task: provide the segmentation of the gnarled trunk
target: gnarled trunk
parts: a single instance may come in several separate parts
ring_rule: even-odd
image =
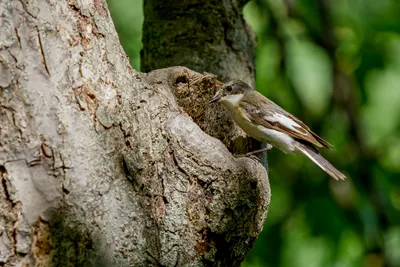
[[[200,265],[239,265],[257,235],[261,231],[270,197],[266,171],[256,160],[245,158],[234,158],[220,141],[204,133],[182,110],[174,96],[185,86],[193,90],[206,90],[211,97],[216,81],[182,67],[157,70],[147,74],[134,72],[119,44],[105,1],[100,0],[88,1],[10,1],[0,0],[0,9],[3,15],[0,30],[0,192],[0,262],[10,266],[29,264],[40,266],[146,266],[151,264],[169,266]],[[204,119],[211,117],[213,107],[206,106]],[[187,77],[182,84],[182,72]]]

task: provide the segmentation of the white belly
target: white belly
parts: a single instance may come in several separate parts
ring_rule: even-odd
[[[240,113],[238,108],[235,108],[233,112],[233,117],[236,122],[248,135],[257,140],[261,142],[271,144],[286,153],[292,153],[297,149],[294,145],[294,141],[295,141],[292,137],[287,134],[271,129],[265,127],[260,125],[256,125],[252,123],[245,117]]]

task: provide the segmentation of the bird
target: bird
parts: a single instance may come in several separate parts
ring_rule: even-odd
[[[304,123],[269,99],[264,96],[244,82],[239,80],[234,80],[227,83],[223,84],[209,103],[214,103],[218,102],[224,105],[228,109],[234,120],[247,135],[261,142],[279,149],[285,153],[304,155],[312,161],[335,180],[343,180],[347,177],[337,169],[318,152],[317,148],[326,148],[331,150],[333,146],[328,142],[316,134]],[[267,148],[248,153],[247,155],[260,152],[271,148]]]

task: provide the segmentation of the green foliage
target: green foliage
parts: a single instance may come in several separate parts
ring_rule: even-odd
[[[108,6],[112,16],[115,27],[119,35],[120,40],[123,47],[125,51],[129,56],[132,67],[137,70],[140,70],[140,51],[142,47],[141,39],[142,37],[143,11],[143,0],[107,0]]]
[[[400,173],[400,66],[400,16],[400,5],[397,0],[376,2],[372,0],[358,1],[339,0],[334,2],[315,0],[282,1],[254,0],[245,7],[245,17],[256,32],[259,42],[256,59],[257,65],[257,89],[303,120],[335,146],[333,151],[324,153],[338,168],[348,175],[349,179],[343,183],[333,181],[305,159],[294,159],[287,155],[273,151],[269,154],[270,175],[272,198],[269,216],[262,233],[242,266],[400,266],[399,252],[400,248],[400,193],[399,181]],[[321,10],[321,2],[328,3],[325,13]],[[285,2],[293,4],[286,7]],[[263,17],[260,13],[269,13]],[[338,84],[334,79],[341,79]]]
[[[400,0],[337,0],[333,1],[313,0],[253,0],[245,6],[244,15],[257,34],[258,46],[256,55],[257,73],[257,89],[305,122],[335,146],[334,151],[321,151],[328,159],[349,177],[345,182],[335,182],[308,160],[304,158],[287,155],[275,150],[269,152],[270,179],[272,194],[270,210],[263,231],[243,264],[245,267],[268,266],[341,266],[400,266],[400,69]],[[141,0],[107,0],[122,44],[130,57],[134,68],[139,70],[139,58],[141,31],[143,18]]]

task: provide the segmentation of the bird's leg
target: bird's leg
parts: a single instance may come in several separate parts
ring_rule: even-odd
[[[264,152],[265,151],[267,151],[273,148],[274,147],[270,144],[266,144],[266,147],[261,149],[246,153],[247,154],[239,154],[234,156],[239,157],[250,157],[259,161],[259,160],[260,159],[253,155]]]
[[[246,153],[245,156],[249,156],[264,152],[272,149],[274,147],[270,144],[266,144],[266,147],[261,149]]]

